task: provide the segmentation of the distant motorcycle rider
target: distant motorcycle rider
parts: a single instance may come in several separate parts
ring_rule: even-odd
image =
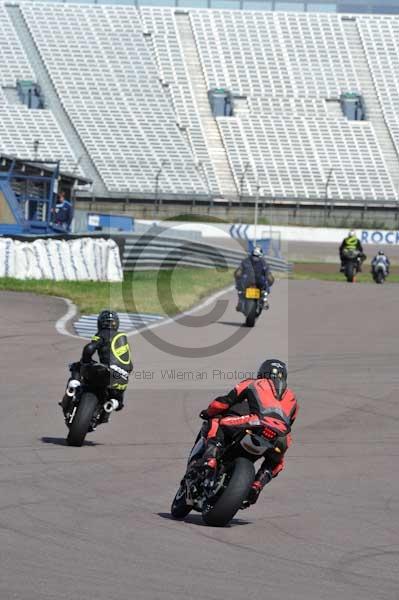
[[[341,266],[340,271],[342,272],[344,271],[346,258],[345,255],[347,251],[357,251],[360,253],[359,257],[360,259],[358,271],[361,272],[361,268],[362,262],[366,259],[361,242],[353,230],[348,232],[348,234],[343,240],[340,246],[339,251],[340,258],[341,262]]]
[[[293,391],[287,387],[287,369],[285,363],[277,359],[270,359],[263,362],[259,369],[256,379],[247,379],[237,384],[227,395],[218,397],[209,404],[208,408],[200,413],[200,417],[208,421],[203,430],[203,434],[206,438],[206,445],[202,460],[202,465],[211,470],[216,469],[217,461],[229,435],[238,429],[247,428],[256,419],[262,421],[262,417],[271,416],[281,420],[287,425],[291,426],[295,421],[298,410],[298,405]],[[276,437],[275,449],[267,451],[262,464],[256,475],[244,508],[256,502],[264,486],[280,473],[284,467],[284,455],[291,443],[291,434]],[[235,416],[222,416],[230,412]]]
[[[65,414],[67,411],[70,400],[74,392],[81,384],[81,377],[80,372],[81,366],[93,362],[92,357],[97,351],[100,363],[110,367],[115,373],[115,380],[110,381],[111,393],[112,397],[110,399],[113,403],[113,410],[120,411],[124,406],[124,393],[127,387],[128,376],[133,369],[130,347],[126,335],[118,331],[119,327],[119,318],[116,312],[108,310],[103,310],[99,315],[97,321],[97,326],[98,330],[89,343],[84,346],[82,353],[81,360],[70,365],[71,376],[67,384],[66,392],[60,404]],[[103,418],[107,419],[108,414]]]
[[[390,261],[383,250],[379,250],[377,254],[372,260],[371,263],[371,268],[373,273],[375,269],[375,268],[379,263],[383,263],[386,269],[386,273],[387,275],[389,274],[390,266]]]
[[[266,295],[270,293],[270,289],[274,282],[274,278],[264,257],[262,248],[255,246],[250,255],[244,259],[234,273],[236,284],[236,288],[238,292],[238,303],[236,309],[239,312],[242,308],[242,302],[244,298],[244,293],[246,288],[252,285],[259,287],[263,293],[264,301],[263,308],[268,309],[269,307]]]

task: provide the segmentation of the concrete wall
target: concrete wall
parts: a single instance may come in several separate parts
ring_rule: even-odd
[[[340,207],[328,208],[313,206],[264,206],[260,204],[259,209],[259,219],[275,224],[286,225],[293,225],[341,227],[348,228],[352,226],[362,227],[399,229],[399,208],[366,208],[360,206],[356,208]],[[182,203],[162,204],[156,207],[154,202],[150,203],[139,202],[101,201],[77,200],[77,206],[81,209],[130,215],[139,219],[162,219],[176,217],[180,215],[191,215],[214,218],[229,222],[253,222],[254,212],[254,206],[229,206],[215,202],[212,206],[203,203],[189,204]]]

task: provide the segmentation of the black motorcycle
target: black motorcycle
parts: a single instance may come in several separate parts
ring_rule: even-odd
[[[65,415],[65,422],[69,430],[67,441],[68,445],[73,446],[82,446],[87,433],[94,431],[99,424],[108,422],[110,413],[114,410],[115,406],[114,402],[111,398],[111,386],[117,381],[127,382],[128,374],[117,367],[113,366],[109,367],[95,362],[81,365],[81,385],[75,388],[69,393],[70,399]]]
[[[215,472],[210,474],[208,469],[201,460],[205,447],[205,438],[200,433],[190,455],[186,472],[171,506],[171,513],[174,518],[183,519],[193,510],[200,512],[205,523],[209,525],[221,527],[227,525],[239,510],[247,507],[247,500],[250,489],[255,477],[254,463],[269,452],[280,452],[278,445],[278,437],[289,433],[290,427],[281,420],[266,416],[262,421],[251,425],[235,434],[218,459],[218,465]]]
[[[388,268],[386,262],[382,259],[378,259],[375,264],[372,265],[372,274],[374,281],[378,284],[382,284],[385,280],[388,275]]]
[[[256,320],[260,315],[263,309],[269,307],[268,300],[268,294],[266,291],[254,286],[247,286],[242,295],[240,306],[240,310],[244,315],[246,319],[245,324],[248,327],[254,327]]]
[[[343,260],[344,264],[343,269],[347,281],[353,283],[355,280],[356,274],[360,271],[361,263],[361,252],[357,250],[344,250],[343,255]]]

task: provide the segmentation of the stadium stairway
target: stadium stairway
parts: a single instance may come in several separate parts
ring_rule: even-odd
[[[45,101],[45,107],[51,110],[57,121],[74,154],[77,159],[76,168],[80,165],[86,177],[90,178],[93,182],[93,190],[96,195],[106,195],[106,188],[100,176],[88,154],[82,142],[62,104],[51,80],[46,67],[42,60],[38,50],[23,16],[20,7],[16,5],[7,5],[8,12],[26,55],[35,74],[37,83],[40,85]]]
[[[376,135],[389,173],[393,182],[396,191],[399,186],[399,158],[394,145],[384,118],[382,109],[372,77],[366,54],[356,21],[354,18],[343,20],[343,25],[359,82],[361,86],[361,92],[365,101],[366,109],[366,117],[372,124]]]
[[[176,22],[189,75],[197,104],[200,117],[203,127],[210,157],[215,168],[222,195],[226,197],[237,197],[237,191],[232,173],[224,146],[214,117],[213,117],[208,97],[208,90],[204,74],[202,69],[198,52],[188,13],[179,12],[175,13]]]

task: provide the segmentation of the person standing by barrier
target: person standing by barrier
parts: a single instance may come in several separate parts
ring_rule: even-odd
[[[65,198],[65,192],[59,192],[58,201],[55,207],[55,221],[57,225],[65,226],[65,229],[69,229],[73,216],[73,207],[71,202]]]

